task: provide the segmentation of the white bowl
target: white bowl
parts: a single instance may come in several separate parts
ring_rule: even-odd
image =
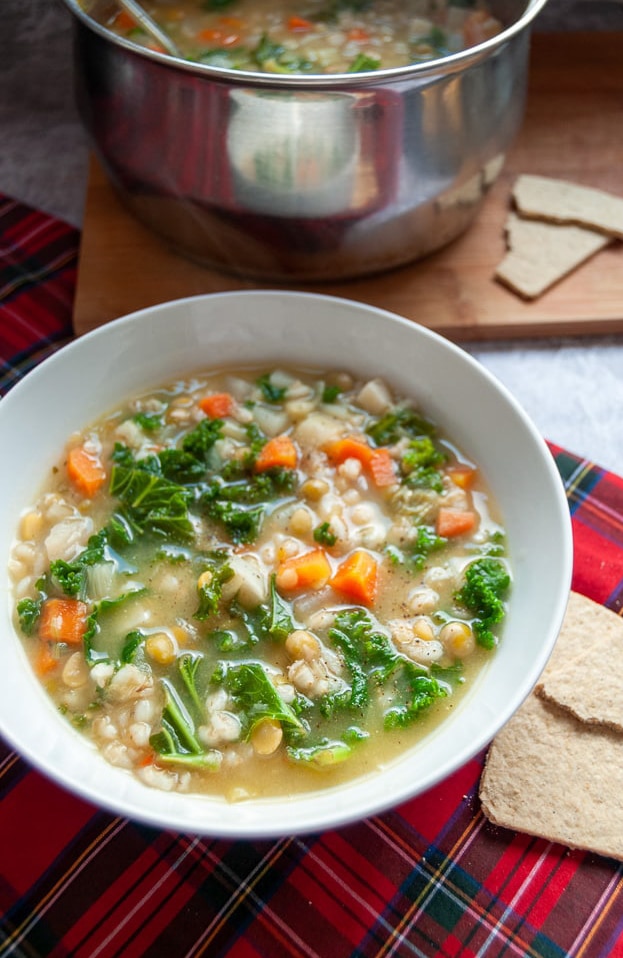
[[[433,332],[382,310],[346,300],[317,295],[272,291],[243,291],[190,298],[142,310],[92,332],[55,353],[15,386],[0,404],[0,448],[4,449],[5,465],[0,474],[0,553],[7,561],[21,510],[33,501],[71,432],[82,428],[135,392],[166,382],[181,373],[227,365],[305,365],[312,368],[343,367],[365,377],[381,375],[400,393],[413,395],[423,410],[482,468],[500,508],[506,528],[514,582],[502,641],[481,676],[454,712],[437,730],[383,771],[345,785],[291,798],[256,800],[235,804],[211,797],[164,793],[147,787],[124,771],[110,766],[56,710],[32,672],[11,620],[12,595],[7,573],[2,578],[5,595],[0,652],[0,733],[31,763],[66,788],[111,811],[158,827],[211,836],[270,837],[327,829],[374,814],[417,795],[449,775],[485,746],[516,710],[533,687],[548,658],[562,622],[571,582],[572,544],[569,511],[561,480],[545,443],[511,395],[469,355]]]

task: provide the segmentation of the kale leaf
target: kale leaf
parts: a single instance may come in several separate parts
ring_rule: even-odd
[[[336,765],[350,758],[353,749],[343,740],[332,740],[325,738],[319,743],[308,746],[287,746],[286,751],[289,759],[294,763],[322,769]]]
[[[329,632],[329,639],[340,649],[353,678],[352,692],[349,702],[340,701],[339,694],[337,702],[328,704],[334,708],[344,704],[357,707],[365,707],[368,703],[371,685],[387,685],[390,680],[395,702],[385,713],[384,722],[387,728],[405,727],[414,721],[438,698],[447,694],[447,688],[429,673],[426,668],[413,662],[397,651],[384,633],[374,629],[373,623],[368,614],[359,609],[341,612],[336,616],[335,625]]]
[[[254,506],[239,505],[231,502],[217,499],[204,499],[205,513],[213,520],[219,523],[223,526],[234,544],[247,544],[253,542],[258,536],[265,509],[262,505]]]
[[[44,595],[40,594],[38,598],[27,597],[20,600],[17,604],[17,611],[20,627],[23,633],[28,636],[34,634],[41,612],[42,605],[44,600]]]
[[[100,661],[111,661],[111,656],[109,652],[96,649],[95,642],[102,629],[102,618],[114,611],[131,599],[145,594],[145,589],[140,587],[124,593],[114,598],[104,598],[93,604],[91,611],[87,618],[87,628],[83,637],[83,650],[86,662],[90,665]],[[134,657],[138,643],[135,636],[131,633],[125,637],[125,642],[116,661],[120,664],[126,661],[125,656],[130,656],[129,662]]]
[[[222,660],[215,670],[212,677],[212,682],[224,687],[232,698],[243,726],[244,738],[248,739],[256,725],[266,719],[270,719],[295,730],[302,730],[302,724],[291,707],[282,700],[261,663],[253,662],[230,663]]]
[[[403,661],[401,678],[406,689],[405,703],[393,706],[385,712],[384,725],[386,729],[406,728],[410,725],[439,698],[446,695],[447,691],[434,677],[424,674],[420,668],[413,663]]]
[[[214,419],[206,418],[201,420],[196,427],[185,435],[182,441],[182,450],[190,454],[200,461],[204,460],[218,439],[222,437],[223,422],[219,419]]]
[[[378,446],[394,444],[404,437],[414,439],[424,436],[432,436],[436,433],[435,426],[410,407],[398,407],[389,411],[374,421],[366,428],[366,432]]]
[[[276,577],[273,573],[271,577],[270,592],[270,602],[268,607],[264,607],[264,624],[266,631],[271,638],[277,641],[284,641],[295,628],[291,605],[282,598],[276,589]]]
[[[343,390],[337,385],[325,385],[322,394],[322,403],[327,404],[331,404],[335,402]]]
[[[184,702],[172,683],[167,680],[162,680],[165,697],[160,730],[151,736],[150,744],[158,756],[158,762],[197,768],[217,769],[220,764],[220,754],[213,750],[204,750],[196,736],[195,724]]]
[[[222,593],[222,586],[231,579],[234,573],[228,562],[228,554],[223,552],[205,560],[205,567],[198,579],[197,589],[199,597],[199,605],[193,616],[200,621],[204,621],[217,612]]]
[[[501,622],[505,615],[505,606],[504,599],[510,589],[511,579],[505,564],[498,559],[490,557],[482,557],[471,563],[465,571],[463,586],[455,592],[454,598],[475,616],[472,626],[478,644],[487,649],[492,649],[496,643],[496,638],[492,630],[493,626]]]
[[[141,532],[182,541],[191,541],[195,532],[189,516],[189,503],[192,498],[192,492],[184,487],[137,465],[131,468],[115,463],[111,474],[110,489],[111,495],[119,499],[124,507],[123,514],[133,527]]]
[[[287,391],[285,386],[276,386],[272,383],[270,373],[265,373],[256,380],[256,384],[260,389],[263,399],[267,402],[274,404],[281,402],[285,397]],[[271,43],[268,37],[264,36],[255,52],[255,56],[260,64],[269,59],[272,59],[284,52],[283,46]]]
[[[245,608],[235,599],[230,605],[230,612],[233,617],[241,620],[246,630],[246,640],[243,645],[254,645],[261,641],[268,640],[283,642],[295,628],[291,605],[281,597],[276,588],[275,579],[273,574],[271,581],[269,602],[251,610]]]
[[[83,599],[86,597],[87,568],[107,561],[110,557],[107,547],[108,534],[105,528],[89,538],[87,546],[71,563],[64,560],[53,560],[50,565],[50,573],[53,585],[66,595]]]
[[[373,71],[378,70],[381,64],[380,58],[370,56],[360,51],[347,68],[347,73],[355,73]]]
[[[432,439],[428,434],[411,440],[401,459],[401,471],[403,475],[403,482],[410,486],[418,488],[429,488],[439,492],[443,492],[443,475],[437,467],[443,464],[447,459],[447,455],[436,447]]]
[[[150,433],[155,432],[163,426],[162,417],[157,413],[150,413],[138,412],[133,417],[133,421],[139,425],[144,431]]]
[[[410,544],[401,550],[395,546],[389,546],[387,551],[393,561],[415,571],[421,570],[425,565],[430,554],[442,550],[448,543],[448,539],[437,534],[432,526],[423,524],[417,527],[415,538]]]
[[[337,536],[333,533],[329,522],[325,521],[313,529],[313,538],[318,543],[331,548],[337,542]]]

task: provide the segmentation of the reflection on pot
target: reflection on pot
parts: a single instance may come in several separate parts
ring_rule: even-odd
[[[286,96],[263,91],[239,90],[231,94],[232,110],[227,137],[227,152],[231,168],[235,200],[251,211],[287,216],[315,217],[352,212],[356,173],[361,142],[352,111],[354,97],[340,94],[293,94]]]

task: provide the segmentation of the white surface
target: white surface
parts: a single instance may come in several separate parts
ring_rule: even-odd
[[[57,353],[17,385],[0,404],[0,448],[14,448],[12,471],[0,471],[0,554],[8,555],[18,513],[32,501],[44,471],[55,461],[69,434],[130,395],[202,367],[244,364],[279,366],[296,363],[302,354],[312,368],[348,367],[365,376],[380,375],[404,395],[415,389],[423,411],[481,467],[492,488],[506,528],[514,581],[502,643],[458,707],[433,733],[382,772],[341,787],[289,798],[229,804],[220,800],[151,790],[127,773],[109,766],[58,712],[40,688],[18,641],[0,644],[0,732],[17,750],[51,777],[90,800],[137,820],[199,834],[266,837],[319,830],[371,815],[423,791],[452,772],[485,746],[526,697],[548,659],[565,612],[571,575],[572,547],[568,505],[554,462],[540,436],[509,393],[462,350],[426,329],[369,307],[339,299],[292,293],[249,291],[186,300],[148,310],[98,329]],[[0,624],[4,635],[12,635],[8,600]],[[42,405],[46,407],[46,430],[39,429]],[[79,400],[68,405],[67,393]],[[358,337],[348,336],[354,325]]]
[[[3,134],[0,155],[0,191],[77,224],[81,224],[86,185],[87,147],[73,103],[69,17],[59,0],[2,0],[2,30],[0,34],[0,128]],[[466,348],[509,387],[545,437],[602,466],[623,475],[623,443],[620,430],[623,411],[623,337],[593,340],[515,342],[488,345],[472,344]],[[586,28],[623,29],[623,4],[618,0],[550,0],[534,26],[539,30]]]

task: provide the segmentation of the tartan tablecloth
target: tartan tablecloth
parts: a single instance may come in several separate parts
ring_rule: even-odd
[[[102,958],[229,956],[233,958],[431,956],[623,956],[623,865],[609,859],[491,826],[484,818],[477,797],[484,752],[429,792],[387,813],[335,831],[273,841],[224,841],[156,830],[97,809],[45,779],[0,740],[0,956]],[[0,389],[4,392],[37,363],[72,337],[71,311],[80,234],[65,224],[0,196]],[[574,588],[620,613],[623,603],[623,480],[551,443],[568,495],[575,540]]]

